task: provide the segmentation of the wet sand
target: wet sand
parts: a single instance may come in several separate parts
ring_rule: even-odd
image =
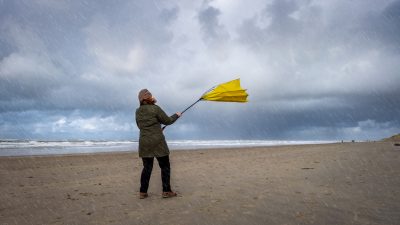
[[[161,185],[160,170],[155,162],[149,190],[150,198],[140,200],[138,196],[141,162],[136,153],[95,154],[84,155],[32,157],[0,157],[0,224],[208,224],[400,224],[400,147],[389,143],[376,143],[347,143],[316,145],[270,147],[258,148],[172,151],[171,156],[172,175],[171,182],[174,190],[178,192],[179,197],[168,199],[161,199]]]

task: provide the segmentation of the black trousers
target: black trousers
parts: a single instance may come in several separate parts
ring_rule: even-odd
[[[170,182],[170,165],[169,156],[165,156],[163,157],[157,157],[157,159],[161,172],[162,184],[163,192],[169,192],[171,191]],[[142,160],[143,164],[143,169],[141,175],[141,183],[140,192],[147,193],[148,188],[153,166],[154,158],[152,157],[148,158],[143,156]]]

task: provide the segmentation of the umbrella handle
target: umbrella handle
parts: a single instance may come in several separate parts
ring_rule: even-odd
[[[202,97],[188,107],[181,112],[182,115],[184,112],[185,112],[197,103],[202,100],[204,99]],[[167,126],[169,125],[164,125],[166,126],[162,127],[162,132]]]

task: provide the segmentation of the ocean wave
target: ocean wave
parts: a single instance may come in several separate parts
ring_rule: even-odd
[[[0,156],[16,156],[39,155],[77,154],[84,153],[111,152],[129,151],[134,152],[138,150],[138,141],[49,141],[27,140],[0,140]],[[194,149],[221,148],[255,147],[269,146],[288,145],[319,144],[332,143],[335,141],[311,141],[279,140],[172,140],[167,142],[171,150]]]

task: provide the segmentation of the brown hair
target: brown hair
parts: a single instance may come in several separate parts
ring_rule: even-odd
[[[148,104],[153,105],[157,102],[156,101],[153,97],[151,93],[151,91],[150,93],[147,89],[143,89],[139,92],[138,96],[138,100],[139,98],[140,105]]]

